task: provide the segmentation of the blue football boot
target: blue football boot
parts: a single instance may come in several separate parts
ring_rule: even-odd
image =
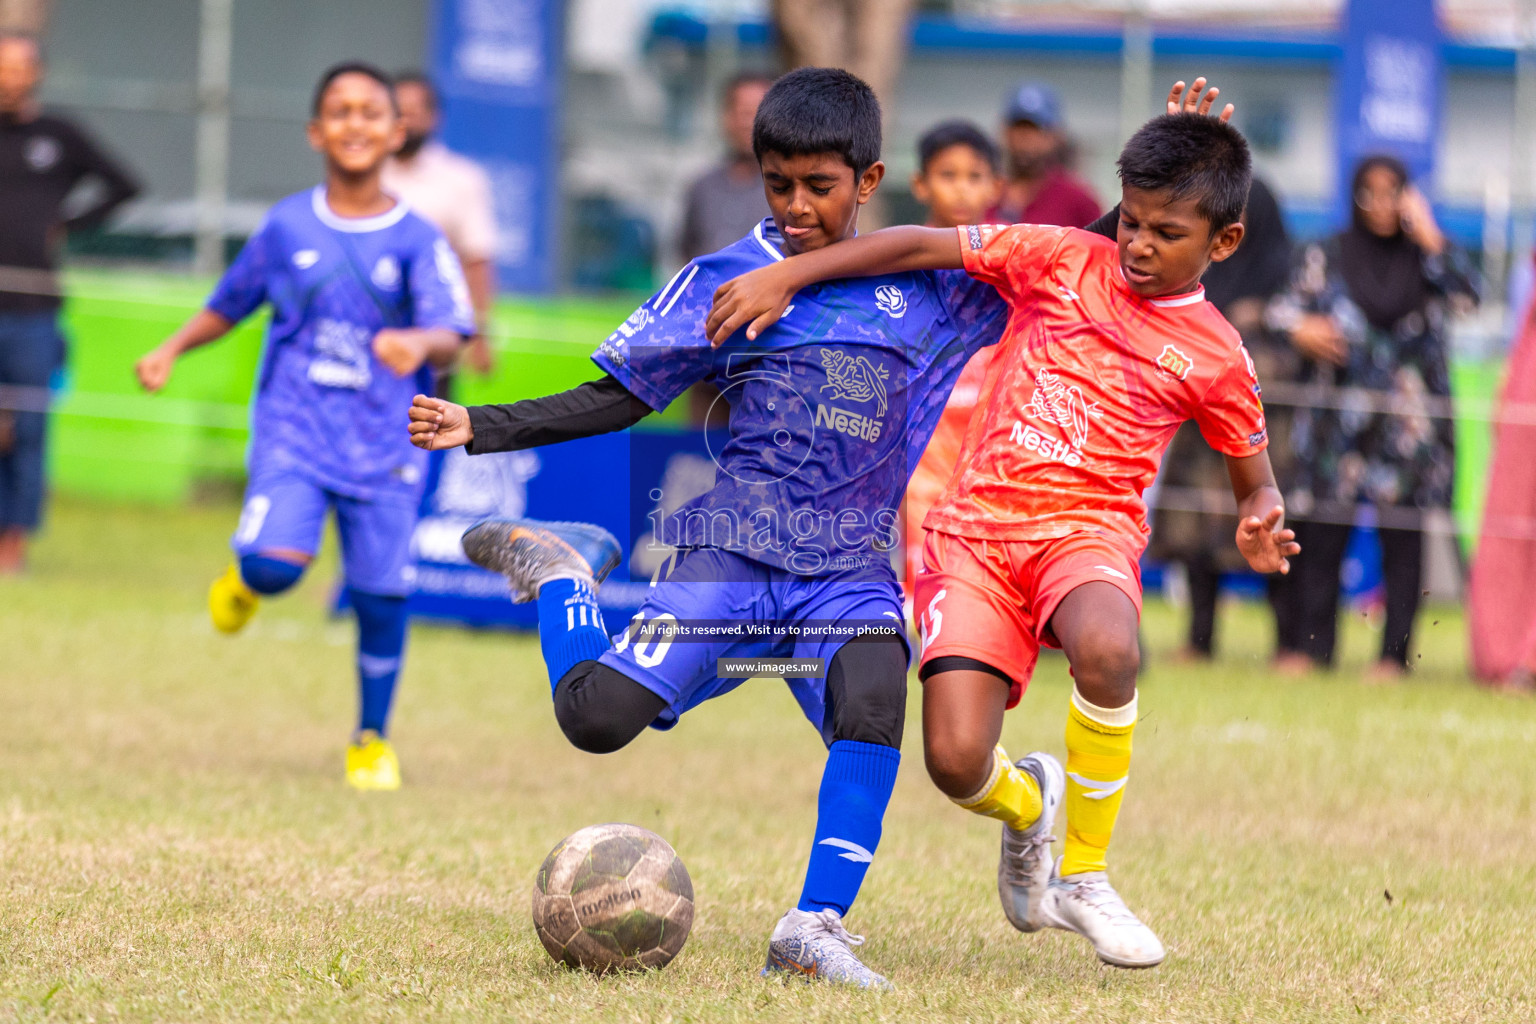
[[[541,585],[551,579],[568,578],[600,584],[620,562],[621,548],[615,537],[606,530],[592,524],[569,522],[548,522],[529,519],[493,520],[477,523],[462,536],[462,547],[470,562],[508,577],[514,604],[535,600]]]

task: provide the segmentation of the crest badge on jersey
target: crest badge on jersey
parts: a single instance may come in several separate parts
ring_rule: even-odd
[[[906,311],[907,305],[905,297],[898,287],[891,285],[880,285],[875,290],[877,307],[894,319],[899,319],[903,317]]]
[[[292,257],[292,263],[300,270],[308,269],[316,265],[320,258],[319,252],[311,248],[296,251]]]
[[[392,289],[399,284],[401,276],[400,264],[392,254],[385,254],[380,257],[374,266],[370,276],[373,283],[381,288]]]
[[[1186,380],[1194,365],[1192,359],[1175,346],[1171,344],[1166,344],[1157,360],[1157,366],[1182,382]]]

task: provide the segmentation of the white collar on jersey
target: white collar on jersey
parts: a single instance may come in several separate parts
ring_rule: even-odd
[[[781,261],[785,258],[780,248],[783,242],[783,238],[772,218],[768,217],[759,222],[753,231],[753,235],[761,247],[776,261]]]
[[[1205,287],[1200,283],[1195,290],[1178,295],[1144,300],[1157,308],[1174,308],[1192,305],[1205,301]],[[1130,287],[1125,278],[1123,268],[1117,264],[1117,270],[1126,286]]]
[[[362,233],[376,231],[394,226],[409,212],[409,208],[403,200],[396,198],[395,206],[390,210],[376,216],[361,218],[347,218],[337,215],[328,205],[324,184],[315,186],[311,194],[311,203],[314,214],[327,227],[349,233]]]
[[[778,229],[772,217],[768,217],[759,222],[752,232],[753,236],[762,248],[776,261],[781,261],[785,259],[781,247],[784,241],[782,234]],[[855,229],[854,238],[859,234]]]

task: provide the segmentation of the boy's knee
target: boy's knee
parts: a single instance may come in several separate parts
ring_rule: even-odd
[[[595,661],[580,662],[560,680],[554,691],[554,710],[558,724],[569,742],[578,749],[588,753],[605,754],[621,749],[642,732],[665,707],[665,702],[622,674]]]
[[[1118,706],[1128,701],[1135,691],[1136,679],[1140,666],[1140,648],[1136,634],[1107,633],[1089,638],[1079,645],[1071,660],[1072,673],[1078,687],[1092,702],[1108,707]]]
[[[985,782],[992,766],[994,745],[983,740],[960,736],[951,732],[936,732],[925,729],[924,745],[925,763],[930,777],[939,790],[952,798],[960,799],[973,795]]]
[[[256,593],[269,596],[281,593],[294,585],[303,574],[305,567],[295,563],[259,554],[248,554],[240,558],[240,576],[247,586]]]

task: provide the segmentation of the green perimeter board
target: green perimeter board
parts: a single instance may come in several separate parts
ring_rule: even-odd
[[[70,373],[66,393],[56,408],[51,455],[54,486],[69,495],[175,503],[190,498],[201,484],[241,482],[248,431],[248,401],[261,351],[265,315],[251,318],[225,340],[181,359],[170,384],[160,396],[143,395],[133,377],[132,364],[197,310],[211,286],[209,281],[180,276],[83,271],[70,274],[65,330],[70,340]],[[515,400],[569,388],[596,375],[589,354],[631,311],[639,297],[572,298],[552,300],[503,300],[494,315],[498,366],[490,378],[461,374],[460,398],[471,403]],[[1456,519],[1465,538],[1475,537],[1485,493],[1490,447],[1488,413],[1502,377],[1503,360],[1456,363],[1452,374],[1457,403],[1466,413],[1457,423]]]
[[[267,318],[262,313],[241,324],[229,337],[180,359],[169,385],[157,396],[139,390],[132,370],[135,361],[171,333],[199,308],[212,282],[176,276],[89,271],[71,273],[64,322],[70,353],[66,388],[55,409],[50,451],[52,482],[58,491],[79,496],[164,503],[187,500],[203,485],[240,483],[248,434],[248,404],[262,350]],[[569,298],[549,301],[509,300],[498,303],[495,315],[498,366],[489,378],[461,375],[460,397],[467,402],[508,401],[563,390],[597,375],[589,354],[630,313],[637,298]]]

